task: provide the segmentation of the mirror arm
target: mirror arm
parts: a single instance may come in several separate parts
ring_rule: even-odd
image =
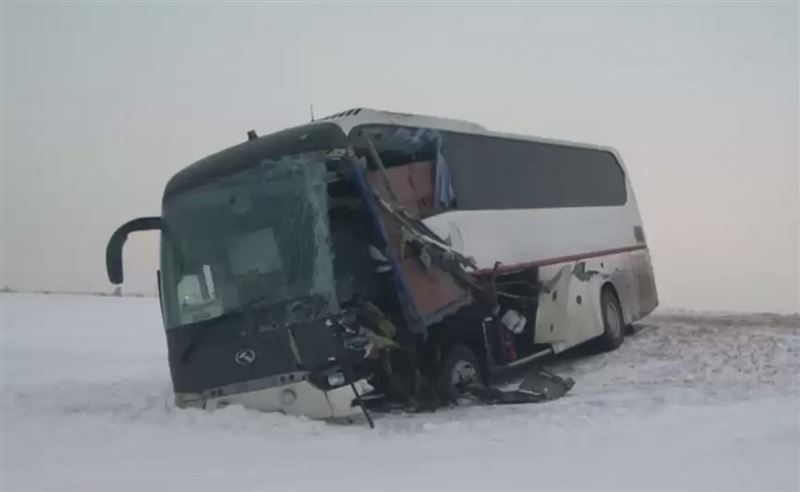
[[[129,234],[133,232],[153,230],[164,230],[164,224],[161,217],[141,217],[130,221],[122,225],[113,233],[107,245],[106,252],[106,268],[108,277],[111,283],[117,285],[121,284],[123,280],[122,250]]]

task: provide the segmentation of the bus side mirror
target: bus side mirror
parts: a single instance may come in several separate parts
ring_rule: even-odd
[[[152,230],[164,230],[164,225],[161,217],[143,217],[129,221],[118,228],[112,235],[107,245],[106,252],[106,266],[108,278],[112,284],[118,285],[123,282],[122,250],[129,234],[133,232]]]

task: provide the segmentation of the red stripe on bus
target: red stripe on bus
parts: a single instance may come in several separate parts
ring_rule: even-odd
[[[527,268],[544,266],[604,256],[640,250],[648,248],[645,243],[640,245],[604,250],[590,252],[535,261],[510,265],[501,265],[498,269],[498,273],[503,273]],[[480,269],[472,273],[476,275],[483,275],[492,273],[493,269]]]

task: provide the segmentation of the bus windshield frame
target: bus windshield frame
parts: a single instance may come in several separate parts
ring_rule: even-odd
[[[301,314],[306,320],[338,311],[335,287],[327,210],[326,161],[325,152],[319,151],[261,160],[258,164],[238,172],[213,179],[204,184],[165,198],[162,216],[169,233],[162,236],[161,257],[161,276],[165,323],[167,329],[212,319],[256,304],[275,306],[275,322],[284,323]],[[298,313],[297,305],[305,307]]]

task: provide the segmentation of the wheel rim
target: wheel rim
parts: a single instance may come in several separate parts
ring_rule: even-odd
[[[608,302],[606,306],[606,322],[611,333],[615,337],[619,336],[621,332],[621,328],[620,317],[616,304],[613,302]]]
[[[454,388],[458,388],[463,385],[472,383],[477,381],[477,370],[469,361],[461,360],[455,364],[451,373],[451,383]]]

